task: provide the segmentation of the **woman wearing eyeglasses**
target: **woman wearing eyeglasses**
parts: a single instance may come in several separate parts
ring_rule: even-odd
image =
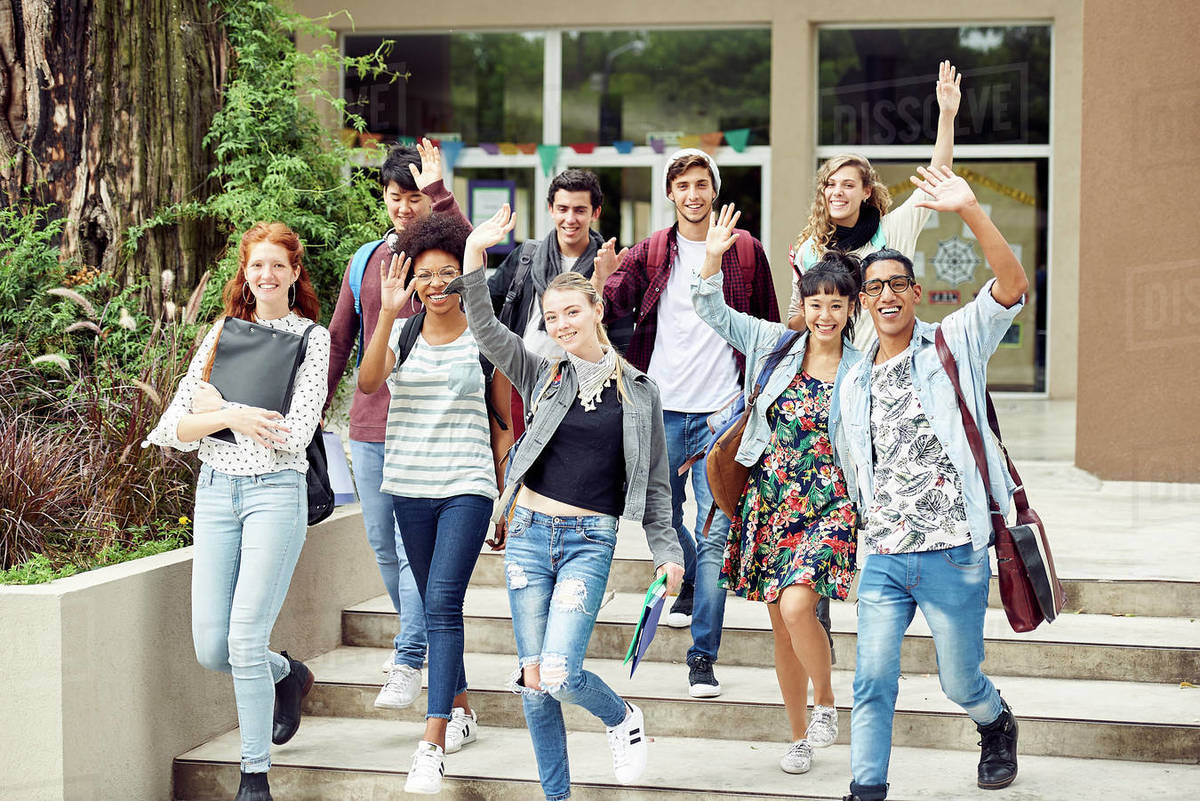
[[[480,354],[456,295],[445,290],[460,273],[469,226],[460,218],[436,214],[406,227],[395,246],[401,252],[380,268],[381,302],[378,320],[360,365],[358,387],[368,395],[386,384],[392,390],[385,438],[382,492],[392,495],[395,515],[424,606],[429,654],[426,730],[414,754],[404,790],[410,793],[435,794],[441,791],[444,757],[476,739],[477,723],[466,694],[462,606],[466,588],[484,541],[499,483],[490,443],[492,420],[485,394],[490,390]],[[425,311],[418,316],[419,333],[404,356],[404,323],[396,317],[415,292]],[[503,420],[508,407],[496,405]],[[491,547],[503,547],[498,537]]]
[[[930,216],[930,209],[916,205],[929,197],[918,189],[898,208],[891,210],[891,196],[867,157],[847,152],[829,159],[819,168],[815,183],[815,194],[807,223],[789,252],[788,259],[793,268],[793,291],[788,313],[789,327],[803,331],[804,325],[800,281],[802,274],[815,265],[826,251],[835,249],[862,258],[885,247],[900,251],[911,260],[915,252],[917,238]],[[952,166],[955,118],[959,107],[961,74],[946,60],[940,63],[935,91],[940,112],[931,166]],[[863,353],[876,337],[872,325],[862,325],[856,333],[853,344]]]

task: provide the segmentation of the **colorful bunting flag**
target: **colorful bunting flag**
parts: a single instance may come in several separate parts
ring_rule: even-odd
[[[699,148],[701,144],[701,139],[700,135],[686,135],[678,137],[678,146],[680,149],[689,148]]]
[[[663,154],[665,149],[665,140],[654,137],[650,139],[650,145],[656,154]]]
[[[500,148],[498,144],[492,143],[479,143],[479,147],[485,152],[491,155],[498,155],[500,152]]]
[[[739,153],[743,152],[747,146],[751,130],[749,127],[730,130],[724,132],[724,137],[727,144]]]
[[[464,146],[462,141],[456,140],[448,140],[440,143],[440,149],[442,153],[445,166],[447,170],[453,171],[455,165],[461,153]]]
[[[399,144],[406,146],[414,146],[417,140],[413,137],[409,136],[400,136],[397,140]]]
[[[700,144],[699,147],[710,155],[714,155],[716,150],[720,146],[723,139],[723,133],[719,131],[699,135]]]
[[[560,145],[551,145],[543,144],[536,147],[539,156],[544,175],[551,176],[555,171]]]
[[[633,141],[627,140],[618,140],[611,143],[619,154],[627,154],[631,153],[634,145]]]
[[[522,154],[531,155],[535,154],[537,151],[537,143],[529,142],[531,143],[517,143],[516,147]]]
[[[501,153],[507,155],[515,155],[519,153],[519,150],[516,144],[511,142],[499,142],[497,145]]]
[[[592,154],[597,143],[591,142],[579,142],[577,143],[572,143],[569,145],[576,153],[583,154]]]

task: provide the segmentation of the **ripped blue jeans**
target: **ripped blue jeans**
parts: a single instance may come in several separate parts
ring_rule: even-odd
[[[542,688],[521,688],[524,712],[533,743],[541,785],[548,801],[559,801],[570,797],[570,777],[567,754],[567,737],[560,703],[572,702],[588,710],[607,726],[617,726],[626,716],[625,702],[597,676],[581,668],[605,591],[616,542],[617,518],[606,515],[556,518],[517,506],[509,525],[505,564],[507,585],[520,667],[539,665]]]

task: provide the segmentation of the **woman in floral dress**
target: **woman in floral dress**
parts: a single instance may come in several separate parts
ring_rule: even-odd
[[[735,348],[747,355],[746,395],[750,394],[764,370],[772,370],[749,418],[736,459],[752,469],[728,534],[721,582],[741,596],[767,603],[773,630],[776,670],[794,740],[779,764],[788,773],[804,773],[811,767],[812,749],[830,746],[837,737],[837,715],[831,683],[831,653],[827,636],[814,611],[821,598],[846,599],[854,576],[857,519],[846,477],[838,461],[846,452],[838,425],[837,382],[862,355],[850,343],[858,293],[857,259],[831,251],[802,276],[800,286],[806,331],[799,332],[731,310],[724,301],[721,256],[733,243],[738,215],[727,205],[709,228],[704,266],[693,282],[692,297],[697,314]],[[807,719],[808,682],[814,688],[812,720]]]

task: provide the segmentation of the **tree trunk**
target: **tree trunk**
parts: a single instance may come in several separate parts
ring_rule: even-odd
[[[182,300],[214,259],[222,241],[210,220],[189,220],[151,228],[132,249],[127,232],[173,204],[206,198],[213,154],[201,143],[219,106],[228,52],[217,7],[208,0],[0,0],[0,189],[9,205],[21,199],[54,203],[69,220],[62,241],[63,258],[108,271],[125,285],[148,278],[148,299],[154,312],[161,312],[163,269],[176,271],[174,301]]]

